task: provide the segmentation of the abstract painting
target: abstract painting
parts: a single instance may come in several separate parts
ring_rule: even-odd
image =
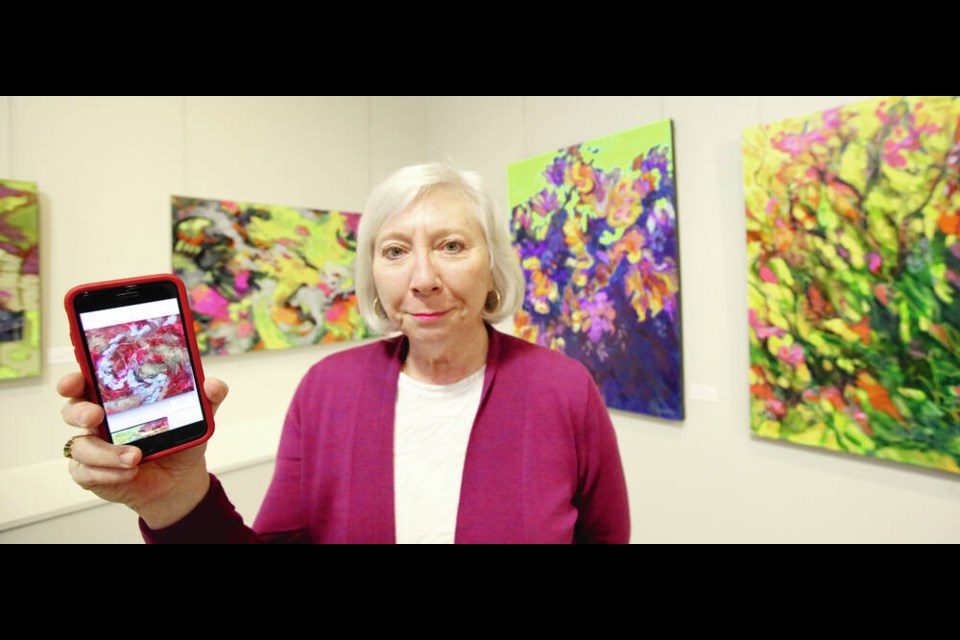
[[[201,354],[232,354],[261,350],[274,350],[367,337],[369,332],[358,313],[353,275],[359,214],[263,204],[173,196],[172,201],[173,223],[173,270],[186,283],[195,320]]]
[[[37,186],[34,182],[7,180],[0,180],[0,380],[38,376],[41,368],[40,333],[38,230],[38,211]]]
[[[170,430],[169,418],[163,417],[126,429],[111,433],[112,442],[117,445],[126,444],[130,442],[162,433]]]
[[[756,435],[960,474],[960,119],[960,99],[953,97],[886,97],[747,129],[743,134],[743,163],[747,229],[751,428]]]
[[[682,371],[679,272],[672,129],[671,120],[663,120],[646,126],[577,144],[509,165],[508,175],[512,230],[527,283],[524,305],[514,318],[515,334],[529,341],[558,350],[582,362],[593,374],[608,407],[675,420],[683,419]]]
[[[171,315],[85,330],[85,334],[99,385],[105,412],[108,416],[180,395],[194,389],[194,377],[183,329],[178,315]]]

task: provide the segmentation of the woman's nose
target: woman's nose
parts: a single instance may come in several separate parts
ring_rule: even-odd
[[[419,293],[424,293],[439,290],[440,286],[440,281],[439,274],[433,262],[433,258],[430,251],[426,252],[417,252],[414,259],[413,272],[411,278],[411,289]]]

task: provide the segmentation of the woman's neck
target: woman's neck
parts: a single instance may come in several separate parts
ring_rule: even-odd
[[[485,325],[481,325],[476,333],[465,339],[459,340],[452,344],[416,343],[410,340],[408,353],[403,365],[403,372],[414,379],[428,384],[441,385],[452,384],[467,377],[481,368],[486,363],[489,344],[489,337]]]

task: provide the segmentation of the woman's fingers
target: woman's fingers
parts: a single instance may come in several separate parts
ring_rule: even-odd
[[[204,392],[212,407],[214,414],[216,414],[217,409],[229,393],[229,389],[225,382],[217,378],[206,377],[204,387]]]
[[[85,382],[81,373],[77,372],[71,372],[61,377],[57,384],[57,392],[62,396],[68,398],[79,398],[83,397]]]
[[[61,409],[63,419],[67,424],[84,429],[87,433],[75,436],[69,441],[70,473],[76,483],[86,489],[125,483],[135,477],[139,470],[136,466],[143,454],[137,447],[111,445],[95,435],[97,426],[104,420],[104,410],[98,405],[84,400],[85,380],[79,372],[72,372],[61,377],[57,384],[57,393],[70,400]]]
[[[85,489],[90,489],[126,483],[133,479],[139,471],[138,467],[128,469],[93,467],[82,464],[72,459],[69,466],[70,475],[77,484]]]
[[[85,382],[83,376],[78,372],[71,372],[61,377],[57,384],[57,393],[70,400],[62,408],[61,412],[64,422],[88,431],[94,431],[104,419],[104,411],[99,405],[89,402],[84,399]]]
[[[74,398],[64,405],[61,411],[64,422],[73,426],[90,431],[95,430],[104,421],[104,411],[99,405],[82,400]]]
[[[91,467],[127,469],[136,467],[142,456],[141,450],[134,446],[112,445],[94,435],[79,435],[72,438],[72,443],[70,447],[70,457],[79,464]]]
[[[94,435],[80,435],[72,438],[69,447],[71,461],[69,467],[71,476],[77,484],[86,489],[126,483],[134,478],[139,470],[137,465],[142,456],[140,449],[133,446],[112,445]]]

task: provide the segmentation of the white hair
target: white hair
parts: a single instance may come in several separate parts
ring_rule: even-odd
[[[495,201],[487,191],[479,174],[473,171],[458,169],[448,164],[435,162],[404,167],[391,174],[372,191],[363,210],[358,228],[356,266],[356,293],[360,313],[373,332],[384,333],[399,330],[393,322],[377,313],[375,302],[378,295],[373,276],[374,242],[381,229],[388,220],[404,211],[412,204],[439,187],[451,188],[464,197],[483,230],[489,250],[490,266],[495,291],[499,292],[499,304],[490,311],[484,310],[483,317],[487,322],[496,323],[513,316],[521,306],[525,293],[525,282],[517,254],[512,246],[506,217],[499,214]]]

